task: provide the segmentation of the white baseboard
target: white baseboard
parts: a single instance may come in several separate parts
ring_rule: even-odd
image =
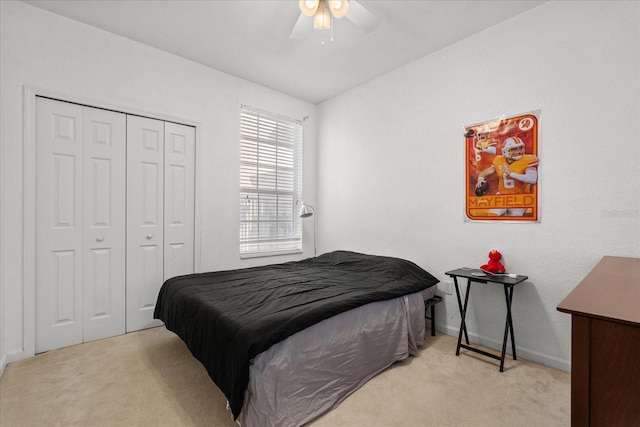
[[[7,357],[5,353],[4,353],[0,355],[0,378],[1,378],[4,372],[5,367],[7,363]]]
[[[516,342],[517,357],[555,369],[565,372],[571,372],[571,365],[570,361],[561,359],[553,356],[520,346]],[[469,333],[469,340],[473,343],[499,351],[502,349],[502,342],[497,341],[480,335]],[[444,328],[437,328],[438,332],[458,338],[459,329],[452,326],[447,326]],[[506,353],[511,357],[510,343],[508,343]],[[506,364],[508,359],[504,359]]]

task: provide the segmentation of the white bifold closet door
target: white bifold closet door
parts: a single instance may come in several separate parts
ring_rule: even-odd
[[[171,277],[194,272],[194,181],[195,131],[193,127],[136,116],[129,116],[127,130],[127,166],[128,174],[127,199],[127,332],[163,324],[152,318],[158,293],[163,282]]]
[[[194,272],[195,128],[163,121],[38,97],[36,101],[36,216],[36,258],[35,263],[36,353],[162,324],[152,318],[158,291],[167,278]]]
[[[126,190],[125,160],[126,148],[126,115],[118,113],[37,97],[36,106],[36,299],[36,353],[79,343],[125,333],[125,199],[121,196]]]

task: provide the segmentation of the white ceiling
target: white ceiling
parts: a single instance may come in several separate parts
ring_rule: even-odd
[[[301,40],[290,39],[289,35],[299,16],[298,1],[290,0],[22,0],[29,4],[180,56],[210,67],[316,104],[440,49],[539,5],[545,1],[494,1],[472,0],[443,1],[359,0],[360,4],[378,17],[382,22],[372,31],[366,34],[345,18],[334,21],[333,44],[328,30],[314,30]]]

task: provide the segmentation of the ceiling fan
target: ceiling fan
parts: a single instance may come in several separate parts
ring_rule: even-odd
[[[367,33],[370,32],[379,25],[381,20],[355,0],[299,0],[299,6],[301,13],[293,29],[290,34],[290,38],[295,39],[302,39],[312,28],[319,29],[331,29],[331,25],[334,18],[338,19],[344,17],[350,21],[359,29]]]

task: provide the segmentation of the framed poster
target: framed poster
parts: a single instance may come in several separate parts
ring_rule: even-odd
[[[501,118],[464,127],[465,153],[465,221],[486,221],[535,222],[539,221],[538,181],[538,131],[540,110],[507,118]]]

